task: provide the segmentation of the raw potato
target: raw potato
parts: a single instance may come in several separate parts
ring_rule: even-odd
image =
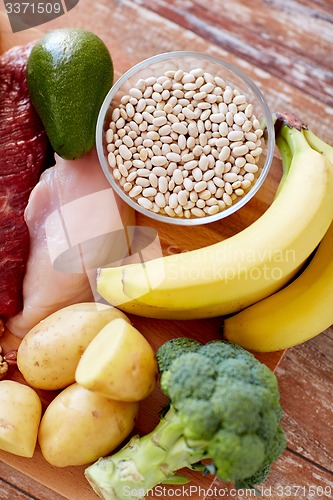
[[[121,401],[140,401],[149,395],[153,390],[156,384],[158,369],[157,362],[151,346],[142,334],[130,324],[119,317],[103,328],[88,346],[77,367],[75,376],[76,382],[90,390],[95,391],[107,397]]]
[[[42,407],[40,399],[36,392],[31,388],[18,382],[9,380],[1,380],[0,385],[0,449],[23,457],[32,457],[36,446],[38,430],[42,412]]]
[[[105,398],[99,394],[89,391],[77,384],[73,384],[61,392],[49,405],[42,418],[39,430],[38,439],[43,456],[50,464],[59,467],[88,464],[108,454],[120,444],[129,434],[133,429],[138,410],[138,403],[124,403]]]
[[[66,307],[51,315],[32,328],[22,341],[18,350],[17,357],[18,367],[28,384],[35,388],[50,390],[58,390],[66,387],[75,382],[75,370],[82,354],[90,342],[105,325],[114,319],[120,317],[125,321],[129,321],[124,313],[110,305],[91,303],[80,303]]]

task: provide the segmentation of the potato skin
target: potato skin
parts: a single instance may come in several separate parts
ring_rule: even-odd
[[[84,465],[92,462],[114,450],[130,433],[134,427],[135,421],[139,408],[137,403],[125,403],[112,400],[87,390],[78,384],[73,384],[61,392],[50,404],[43,415],[39,428],[38,441],[45,460],[54,466],[63,467],[77,465]]]
[[[19,347],[17,355],[17,365],[28,384],[34,388],[49,390],[57,390],[62,389],[75,382],[75,371],[82,354],[90,342],[104,326],[114,319],[120,317],[126,321],[129,321],[125,314],[110,305],[92,303],[81,303],[68,306],[52,314],[32,328],[23,339]]]
[[[0,449],[20,456],[29,458],[33,456],[37,440],[38,429],[42,413],[42,405],[39,397],[33,389],[25,385],[15,381],[9,380],[1,380],[0,385]]]

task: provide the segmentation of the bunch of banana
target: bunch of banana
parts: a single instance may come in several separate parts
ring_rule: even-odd
[[[304,342],[316,336],[333,324],[333,221],[328,230],[307,266],[299,276],[287,286],[281,290],[234,315],[224,319],[224,335],[229,341],[234,342],[247,349],[259,352],[270,352],[285,349]],[[318,138],[310,131],[304,129],[303,133],[311,146],[321,153],[333,164],[333,148]],[[284,174],[285,176],[290,166],[290,155],[287,144],[280,135],[276,141],[282,157]]]
[[[238,344],[247,349],[259,352],[271,352],[285,349],[304,342],[317,335],[333,324],[333,223],[332,223],[312,259],[301,275],[285,288],[236,314],[224,320],[224,336],[230,341]]]
[[[289,283],[323,238],[333,219],[333,165],[322,154],[311,147],[304,133],[295,126],[289,126],[283,123],[279,133],[290,149],[290,168],[286,169],[278,194],[266,212],[249,227],[230,238],[198,250],[167,256],[140,264],[132,264],[119,267],[100,269],[97,278],[97,290],[105,300],[125,311],[136,315],[166,319],[190,319],[223,316],[237,312],[273,294]]]

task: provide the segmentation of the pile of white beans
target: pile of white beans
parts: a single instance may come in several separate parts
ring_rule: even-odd
[[[113,107],[111,122],[106,132],[108,160],[113,176],[127,195],[147,210],[172,217],[203,217],[215,214],[230,206],[247,192],[254,183],[258,169],[258,161],[262,151],[262,131],[259,121],[253,113],[253,106],[239,90],[230,87],[219,77],[206,72],[200,67],[187,72],[181,70],[165,72],[162,76],[141,79],[121,99],[119,104]]]

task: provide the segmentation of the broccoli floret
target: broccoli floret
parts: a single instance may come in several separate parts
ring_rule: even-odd
[[[178,413],[183,425],[183,429],[184,436],[188,441],[191,440],[195,441],[199,439],[208,440],[212,438],[219,428],[220,423],[220,419],[214,410],[211,402],[212,401],[192,398],[188,398],[183,400],[177,405]]]
[[[246,478],[242,480],[236,480],[235,485],[237,489],[247,489],[245,488],[253,489],[254,486],[259,484],[263,482],[267,477],[270,471],[272,465],[275,461],[283,452],[286,446],[286,440],[285,435],[281,426],[278,426],[274,436],[269,442],[269,447],[268,451],[266,445],[266,451],[265,460],[253,475]]]
[[[185,337],[181,337],[179,338],[175,338],[163,344],[158,350],[156,354],[159,370],[161,377],[161,388],[165,395],[169,396],[168,390],[169,384],[168,380],[170,372],[169,373],[169,368],[173,362],[182,355],[186,353],[187,354],[196,352],[202,345],[201,343],[193,339]]]
[[[222,383],[217,386],[211,399],[211,403],[217,415],[219,415],[221,424],[224,428],[230,430],[236,434],[240,434],[248,432],[257,432],[260,425],[260,418],[262,407],[260,397],[255,387],[249,383],[244,383],[243,381],[235,380],[232,385],[226,383]]]
[[[135,437],[121,450],[111,457],[101,459],[86,469],[86,477],[96,491],[105,499],[124,500],[125,485],[139,494],[129,498],[144,498],[145,492],[160,483],[172,481],[177,471],[182,468],[204,468],[201,462],[205,460],[206,470],[213,471],[221,480],[234,482],[237,487],[252,487],[265,479],[273,462],[280,456],[286,445],[285,436],[280,423],[282,411],[279,400],[279,390],[275,375],[252,355],[239,346],[223,341],[212,341],[204,345],[188,338],[181,338],[166,342],[158,351],[157,355],[161,376],[161,388],[169,398],[169,410],[161,419],[157,427],[149,434],[141,438]],[[121,471],[127,463],[132,473],[124,479]],[[213,463],[207,466],[208,459]]]
[[[162,345],[157,351],[156,356],[158,362],[159,370],[161,374],[168,369],[172,362],[179,357],[182,353],[196,352],[202,345],[201,343],[193,339],[185,337],[181,337],[172,339]]]
[[[232,481],[245,479],[260,467],[264,460],[265,456],[265,449],[264,442],[255,434],[238,434],[227,429],[220,429],[211,441],[208,447],[208,454],[212,457],[215,468],[215,472],[218,477],[225,481]]]
[[[161,383],[162,387],[173,403],[177,408],[177,403],[185,399],[190,397],[203,400],[209,400],[215,389],[215,380],[217,376],[217,372],[212,361],[203,356],[198,352],[194,353],[190,352],[182,355],[172,363],[171,368],[162,374]]]

